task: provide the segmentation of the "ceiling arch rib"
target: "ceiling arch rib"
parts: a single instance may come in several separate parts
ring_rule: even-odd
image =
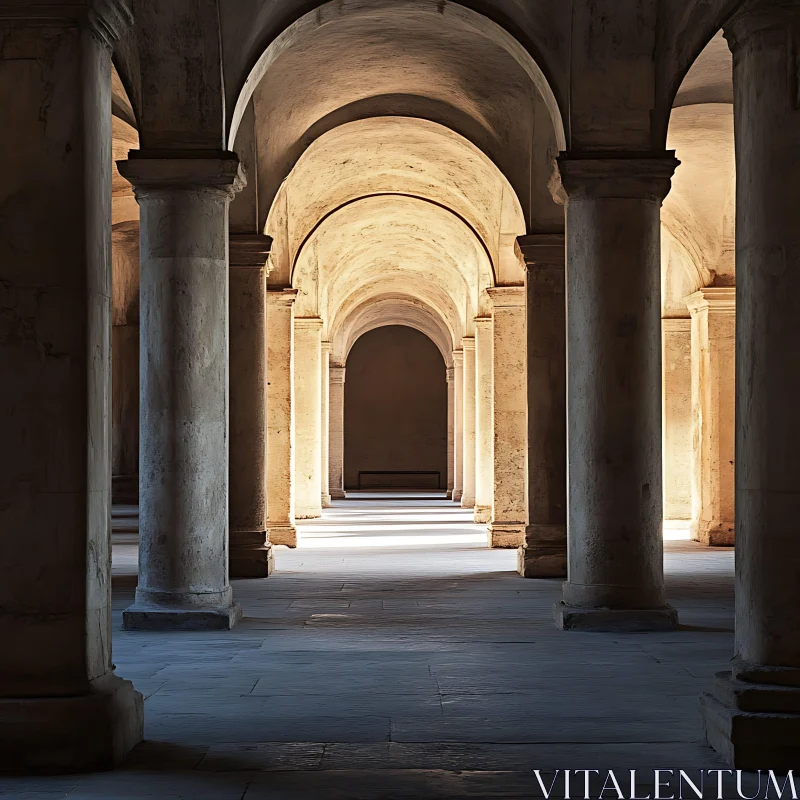
[[[300,316],[316,315],[332,319],[349,295],[371,285],[380,286],[400,283],[425,300],[423,292],[448,297],[451,305],[458,310],[461,327],[478,311],[482,290],[493,284],[491,264],[480,241],[465,223],[445,209],[412,198],[392,196],[367,198],[346,206],[327,218],[316,230],[300,252],[291,284],[299,290],[297,305]]]
[[[416,329],[430,338],[435,343],[448,367],[453,365],[452,352],[454,348],[452,334],[445,321],[436,311],[426,304],[410,296],[392,295],[383,295],[360,304],[339,316],[331,330],[332,358],[334,362],[344,364],[352,347],[361,336],[376,328],[394,325],[402,325]]]
[[[234,148],[238,126],[251,99],[254,105],[257,132],[262,145],[259,156],[259,194],[265,209],[270,207],[279,188],[305,150],[321,135],[352,120],[398,114],[432,120],[460,133],[495,162],[522,199],[526,216],[530,213],[533,175],[542,165],[534,161],[531,144],[536,137],[549,136],[553,152],[566,146],[563,125],[556,100],[541,70],[525,48],[503,28],[482,15],[451,1],[444,6],[436,0],[335,0],[302,17],[275,38],[256,63],[236,101],[228,145]],[[546,176],[536,176],[540,194],[546,194]]]
[[[275,241],[274,251],[286,250],[281,259],[292,270],[304,243],[327,217],[349,203],[373,196],[393,194],[415,197],[440,206],[461,218],[483,244],[489,257],[496,281],[520,281],[521,275],[499,275],[510,261],[504,251],[513,249],[513,241],[525,232],[525,221],[521,206],[513,188],[491,160],[464,138],[437,124],[423,120],[400,117],[385,117],[350,123],[326,134],[311,145],[282,186],[266,225],[266,231]]]

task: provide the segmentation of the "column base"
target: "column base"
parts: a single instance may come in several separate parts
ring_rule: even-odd
[[[332,496],[329,494],[322,494],[321,499],[321,504],[323,509],[331,507]]]
[[[488,524],[491,520],[492,509],[491,506],[484,506],[475,504],[474,509],[474,522],[477,524]]]
[[[690,528],[690,537],[691,539],[707,546],[734,546],[735,540],[735,525],[733,521],[728,522],[717,520],[702,520],[698,521],[692,521]]]
[[[712,692],[701,694],[699,701],[706,737],[710,745],[734,768],[748,771],[765,770],[786,771],[797,768],[800,757],[800,687],[752,683],[738,679],[730,672],[716,673]]]
[[[283,545],[292,548],[297,547],[297,529],[292,525],[278,525],[274,526],[270,526],[268,531],[270,542],[274,545]]]
[[[313,509],[295,510],[295,519],[304,520],[317,519],[321,518],[322,514],[321,508],[319,509]]]
[[[453,491],[453,493],[452,498],[453,502],[457,502],[460,503],[462,499],[463,492],[459,489],[457,489]]]
[[[137,599],[135,603],[123,612],[123,629],[131,631],[187,631],[230,630],[240,621],[242,614],[241,607],[234,603],[224,606],[209,607],[197,606],[167,606],[154,603],[141,602]]]
[[[554,604],[553,609],[554,619],[557,627],[562,630],[573,630],[593,632],[623,633],[665,631],[673,630],[678,627],[678,615],[676,610],[668,605],[661,608],[647,609],[631,609],[585,608],[570,606],[561,601]]]
[[[524,523],[514,523],[492,522],[488,528],[488,544],[490,548],[505,549],[519,548],[524,541],[524,535],[525,527]]]
[[[269,576],[274,568],[274,557],[271,544],[269,544],[267,531],[231,531],[229,546],[229,578],[264,578]]]
[[[20,773],[51,772],[75,772],[109,770],[121,762],[130,750],[143,740],[144,712],[142,695],[134,689],[132,683],[109,672],[103,677],[91,682],[89,692],[82,696],[45,698],[0,698],[0,771]]]
[[[453,490],[449,489],[446,492],[446,499],[451,500],[453,499]]]
[[[473,509],[475,504],[474,500],[470,500],[470,498],[462,495],[461,502],[461,507],[465,509]]]
[[[346,498],[346,494],[343,490],[337,489],[330,489],[330,498],[338,500]]]
[[[558,524],[550,525],[536,524],[526,526],[524,536],[525,540],[518,552],[518,571],[521,576],[527,578],[559,578],[563,579],[567,577],[567,538],[566,525]]]

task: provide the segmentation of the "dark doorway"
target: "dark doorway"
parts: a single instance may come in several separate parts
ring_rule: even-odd
[[[351,350],[346,364],[344,444],[344,489],[389,489],[444,490],[447,481],[447,391],[445,363],[436,345],[423,333],[405,326],[389,326],[376,329],[360,337]]]

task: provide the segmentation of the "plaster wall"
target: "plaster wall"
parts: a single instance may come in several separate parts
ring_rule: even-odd
[[[445,366],[439,350],[424,334],[403,325],[378,328],[362,336],[353,347],[347,362],[347,380],[345,386],[344,472],[346,489],[357,488],[359,471],[437,471],[440,475],[442,491],[447,487],[447,390]],[[410,485],[430,486],[427,476],[424,483],[417,482]]]

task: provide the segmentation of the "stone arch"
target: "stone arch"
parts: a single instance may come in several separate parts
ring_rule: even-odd
[[[453,363],[454,337],[445,319],[426,303],[411,296],[393,295],[383,295],[364,302],[351,309],[344,309],[330,329],[332,348],[331,356],[334,363],[344,364],[352,347],[361,336],[379,327],[398,325],[414,328],[429,337],[440,351],[447,367],[451,367]]]
[[[497,164],[523,200],[530,194],[533,124],[534,114],[539,128],[552,128],[553,149],[564,149],[566,141],[561,114],[552,90],[533,57],[510,33],[488,18],[455,2],[444,5],[433,0],[362,0],[358,2],[329,2],[301,17],[270,42],[259,56],[234,99],[227,146],[233,147],[242,117],[251,99],[256,105],[257,125],[268,142],[259,177],[264,209],[270,207],[277,191],[307,147],[326,132],[353,120],[399,114],[438,122],[469,140]],[[416,46],[425,57],[408,51]],[[363,46],[352,46],[363,35]]]

